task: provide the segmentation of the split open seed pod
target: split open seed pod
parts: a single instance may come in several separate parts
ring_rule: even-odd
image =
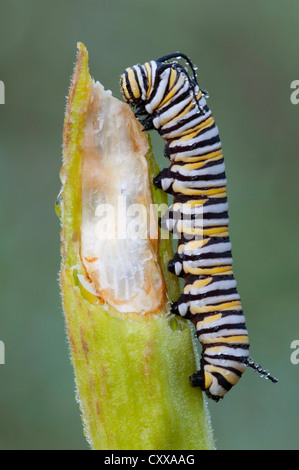
[[[198,355],[194,343],[194,333],[189,322],[170,313],[170,302],[179,296],[178,279],[167,271],[167,263],[172,256],[171,242],[168,233],[158,228],[157,206],[168,204],[164,192],[152,188],[152,179],[159,171],[150,147],[149,139],[127,104],[117,99],[89,74],[87,49],[79,42],[76,64],[68,97],[63,134],[63,163],[60,174],[62,185],[57,207],[61,222],[61,290],[72,364],[74,368],[77,394],[87,439],[93,449],[169,449],[213,449],[213,440],[209,417],[201,391],[190,386],[189,376],[198,369]]]

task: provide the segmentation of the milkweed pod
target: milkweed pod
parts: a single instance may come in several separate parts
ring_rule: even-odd
[[[167,202],[164,193],[153,189],[150,182],[157,169],[147,136],[127,105],[117,100],[99,83],[91,79],[88,67],[88,52],[81,42],[78,46],[78,55],[69,93],[63,132],[63,164],[61,172],[62,190],[58,200],[61,225],[61,290],[72,363],[74,367],[77,394],[87,439],[93,449],[210,449],[214,447],[208,413],[200,390],[191,387],[188,380],[198,360],[189,323],[170,314],[170,302],[179,292],[176,277],[168,272],[167,264],[173,255],[170,239],[162,239],[156,216],[150,220],[150,205],[161,205]],[[145,207],[140,212],[137,225],[142,228],[142,238],[127,237],[128,228],[135,234],[136,225],[131,225],[137,205]]]

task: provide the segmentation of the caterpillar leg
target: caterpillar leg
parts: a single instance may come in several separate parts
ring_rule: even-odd
[[[172,302],[171,309],[171,313],[176,314],[174,315],[179,315],[180,317],[180,314],[178,308],[178,302]]]
[[[175,259],[173,259],[169,261],[167,267],[170,272],[174,274],[175,274]]]
[[[184,273],[182,268],[182,264],[180,260],[176,256],[171,260],[169,261],[167,266],[169,271],[179,277],[183,277]]]
[[[190,382],[193,387],[197,387],[199,386],[204,392],[205,390],[205,386],[204,373],[202,369],[200,369],[189,377]]]
[[[189,377],[190,383],[192,387],[200,387],[203,392],[206,392],[207,396],[216,402],[217,402],[222,399],[223,399],[223,396],[218,395],[214,395],[208,391],[210,390],[206,388],[205,382],[205,375],[204,370],[202,367],[201,369],[193,374]]]
[[[163,170],[153,179],[153,183],[156,189],[162,189],[162,185],[161,182],[163,175],[162,176]]]
[[[214,394],[210,392],[208,388],[206,388],[205,382],[205,374],[202,368],[200,370],[196,372],[189,377],[190,382],[192,387],[200,387],[202,391],[206,393],[208,397],[217,402],[222,399],[223,399],[223,394],[222,396],[218,395],[214,395]]]
[[[190,315],[188,311],[187,311],[183,305],[183,308],[179,301],[175,301],[177,302],[172,302],[171,309],[171,313],[177,315],[186,319],[190,319]]]
[[[186,319],[190,319],[190,313],[188,309],[187,304],[184,304],[180,302],[180,299],[178,299],[178,301],[172,303],[171,308],[171,313],[173,313],[182,317]]]
[[[168,168],[164,168],[153,180],[153,183],[156,189],[162,189],[166,192],[168,192],[167,190],[172,183],[174,179],[170,179],[168,176],[169,173]]]
[[[139,119],[140,124],[143,126],[143,131],[147,131],[155,129],[155,127],[154,127],[151,115],[147,115],[147,116],[141,119]]]
[[[138,104],[137,105],[135,109],[134,113],[136,117],[143,116],[144,116],[148,114],[146,111],[145,106],[143,102],[142,102]]]

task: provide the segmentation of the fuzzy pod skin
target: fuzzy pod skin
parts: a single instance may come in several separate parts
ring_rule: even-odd
[[[194,345],[194,335],[189,322],[169,314],[169,300],[174,300],[179,292],[176,278],[167,271],[167,263],[173,256],[170,239],[158,239],[157,255],[167,291],[163,302],[157,311],[145,315],[138,312],[122,313],[89,290],[82,281],[87,272],[81,257],[82,193],[82,174],[84,151],[84,131],[88,117],[94,82],[89,74],[87,49],[79,42],[77,60],[69,92],[63,132],[63,163],[60,175],[62,183],[58,210],[61,222],[61,259],[60,284],[72,364],[74,369],[77,397],[81,412],[85,435],[92,449],[120,450],[137,449],[177,450],[184,449],[213,449],[214,445],[209,416],[201,391],[190,386],[189,377],[198,367],[199,358]],[[157,167],[150,149],[146,156],[150,182],[157,171]],[[167,202],[162,191],[151,188],[155,203]],[[136,126],[134,133],[143,132]]]

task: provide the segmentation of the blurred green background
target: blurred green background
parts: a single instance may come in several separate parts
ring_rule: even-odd
[[[234,268],[246,315],[251,342],[251,355],[280,379],[275,386],[249,370],[236,387],[218,404],[208,401],[218,449],[299,449],[298,406],[299,366],[291,363],[291,341],[299,339],[298,266],[299,254],[298,233],[299,107],[290,103],[290,83],[299,78],[299,3],[295,0],[252,0],[246,3],[235,0],[126,0],[51,0],[0,0],[0,78],[6,86],[6,104],[0,106],[1,207],[1,293],[0,338],[6,347],[6,365],[0,365],[0,449],[88,449],[82,430],[79,412],[74,395],[74,383],[57,280],[59,269],[59,222],[54,212],[54,202],[60,188],[58,175],[61,163],[62,130],[66,98],[75,60],[77,40],[83,42],[89,50],[91,74],[120,98],[119,75],[128,66],[179,50],[188,54],[197,65],[200,86],[210,92],[208,104],[212,109],[220,131],[227,168],[231,239],[233,244]],[[165,167],[161,140],[154,135],[153,140],[160,165]]]

